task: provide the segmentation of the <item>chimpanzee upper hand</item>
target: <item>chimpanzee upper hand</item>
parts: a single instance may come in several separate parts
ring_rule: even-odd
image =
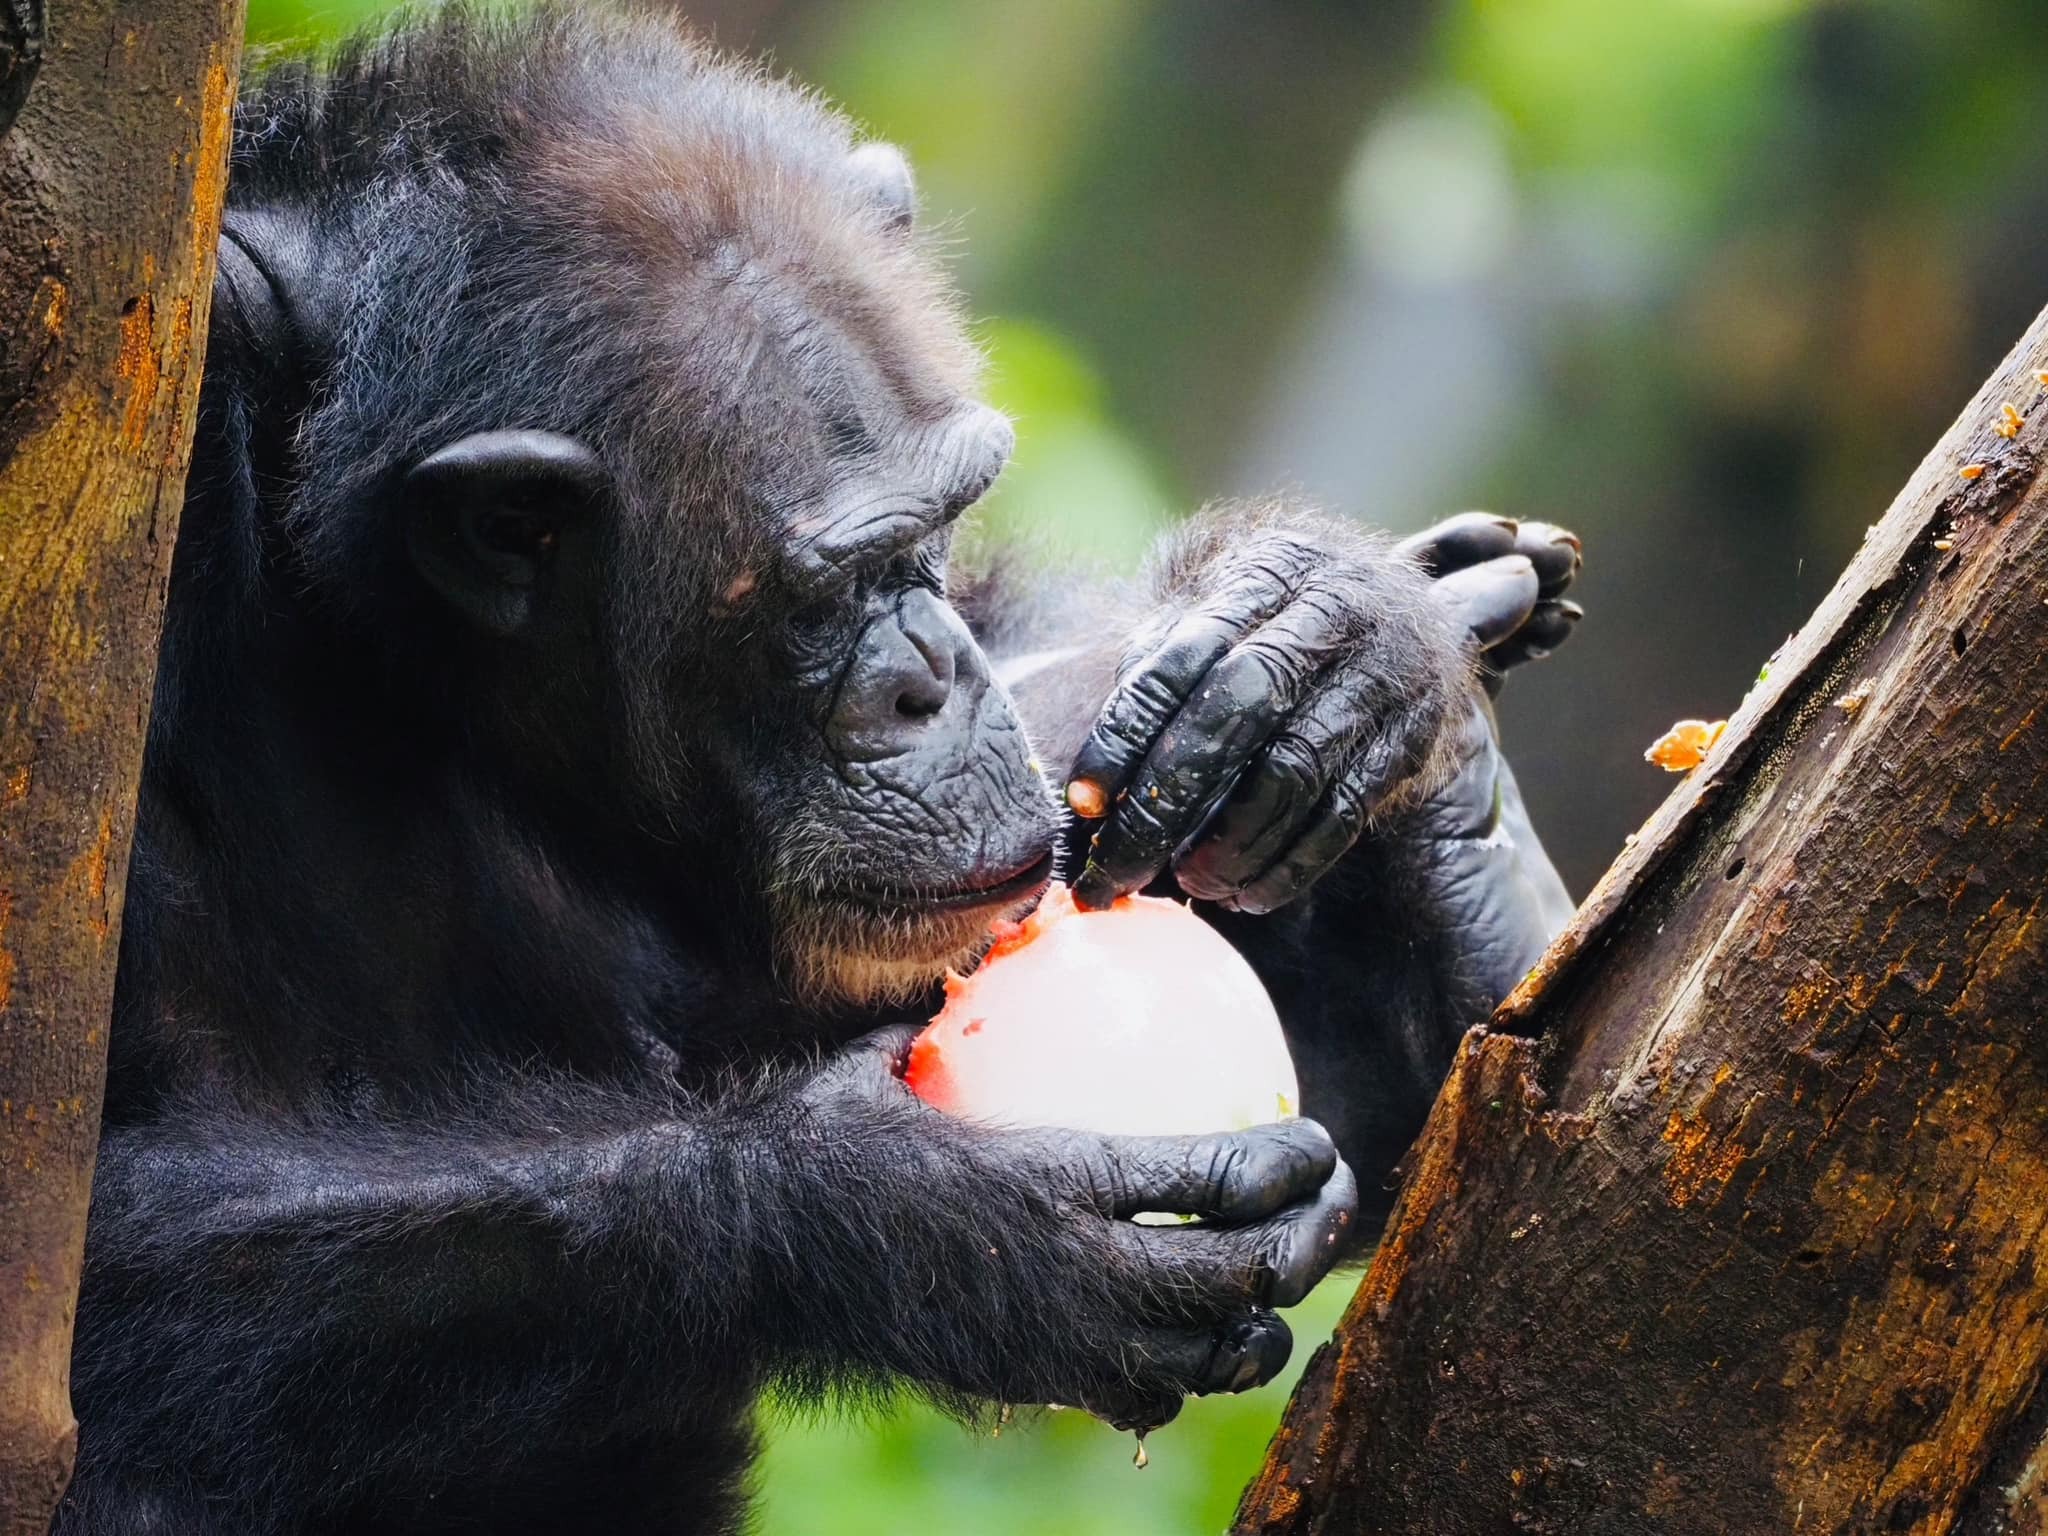
[[[1483,519],[1496,534],[1506,529],[1510,549],[1433,586],[1418,559],[1339,524],[1302,519],[1250,523],[1214,516],[1181,538],[1168,606],[1138,635],[1115,688],[1074,759],[1068,801],[1083,817],[1104,816],[1075,885],[1079,903],[1098,907],[1172,868],[1185,893],[1250,912],[1267,912],[1300,894],[1352,846],[1373,814],[1449,774],[1450,730],[1471,695],[1475,647],[1500,643],[1524,627],[1560,564],[1566,580],[1575,549],[1539,538],[1519,553],[1512,524]],[[1491,548],[1477,528],[1444,535],[1448,546]]]
[[[1312,522],[1273,523],[1218,540],[1194,566],[1192,589],[1143,633],[1073,766],[1067,797],[1079,814],[1103,815],[1075,888],[1078,902],[1096,907],[1148,882],[1170,863],[1182,891],[1238,910],[1266,912],[1296,897],[1350,849],[1374,814],[1463,774],[1478,746],[1468,733],[1474,663],[1491,689],[1505,669],[1546,653],[1568,635],[1579,611],[1559,597],[1579,566],[1578,539],[1550,526],[1466,513],[1390,549],[1347,528]]]
[[[920,1205],[940,1226],[919,1234],[897,1224],[879,1261],[920,1278],[924,1267],[968,1278],[946,1300],[956,1313],[940,1347],[920,1336],[916,1360],[890,1362],[951,1390],[1008,1402],[1081,1405],[1120,1428],[1147,1429],[1172,1419],[1185,1395],[1244,1390],[1271,1380],[1289,1358],[1292,1333],[1269,1308],[1298,1303],[1339,1257],[1357,1206],[1357,1185],[1322,1126],[1302,1118],[1231,1133],[1184,1137],[1118,1137],[1055,1129],[1006,1129],[953,1119],[913,1098],[898,1074],[914,1028],[870,1034],[829,1063],[805,1094],[827,1123],[887,1113],[895,1151],[917,1172]],[[1129,1218],[1154,1211],[1199,1218],[1194,1225],[1140,1225]]]

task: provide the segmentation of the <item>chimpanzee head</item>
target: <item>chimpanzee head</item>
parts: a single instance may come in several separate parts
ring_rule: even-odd
[[[1008,698],[945,593],[951,525],[993,482],[1013,444],[1007,421],[974,399],[977,357],[917,228],[908,166],[802,91],[716,57],[659,21],[565,10],[543,13],[551,43],[493,49],[488,25],[432,23],[315,71],[275,73],[243,110],[217,302],[216,365],[249,370],[250,413],[288,412],[296,433],[279,452],[283,585],[359,652],[350,663],[409,700],[452,764],[567,860],[581,856],[687,908],[700,896],[732,910],[701,914],[768,941],[787,973],[814,995],[871,999],[923,985],[1041,887],[1050,869],[1053,803]]]

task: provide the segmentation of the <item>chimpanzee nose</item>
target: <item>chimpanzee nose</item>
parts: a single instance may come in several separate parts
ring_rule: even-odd
[[[944,715],[962,679],[980,672],[979,651],[959,615],[935,593],[917,588],[902,595],[894,609],[873,621],[861,635],[827,728],[833,748],[848,758],[877,758],[912,750]]]
[[[895,713],[904,719],[919,720],[941,713],[951,694],[957,668],[956,633],[943,622],[948,612],[928,594],[920,592],[907,599],[902,612],[902,632],[922,665],[905,658],[903,683],[895,702]]]

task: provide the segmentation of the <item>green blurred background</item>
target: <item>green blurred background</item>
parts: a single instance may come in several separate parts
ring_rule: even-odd
[[[1207,498],[1281,485],[1398,530],[1474,504],[1565,523],[1586,535],[1583,635],[1554,663],[1517,677],[1502,713],[1539,825],[1580,893],[1669,787],[1640,751],[1675,716],[1728,714],[1769,653],[1807,616],[1917,460],[2048,295],[2048,36],[2039,0],[702,0],[686,13],[723,43],[772,56],[914,156],[930,213],[958,237],[958,269],[993,357],[991,396],[1018,419],[1018,455],[982,516],[984,532],[1126,562],[1167,520]],[[1151,1467],[1133,1471],[1130,1440],[1070,1412],[983,1439],[922,1412],[802,1421],[768,1414],[759,1529],[771,1536],[880,1536],[907,1531],[1004,1536],[1171,1536],[1222,1529],[1285,1400],[1280,1389],[1194,1406],[1151,1440]],[[319,38],[388,9],[383,0],[250,0],[251,36],[280,44]],[[1295,1315],[1299,1359],[1326,1333],[1344,1298],[1334,1282]]]

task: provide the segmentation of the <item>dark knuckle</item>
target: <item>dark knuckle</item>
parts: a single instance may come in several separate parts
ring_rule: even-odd
[[[1212,1153],[1208,1185],[1219,1203],[1232,1205],[1247,1193],[1246,1185],[1256,1185],[1256,1173],[1249,1168],[1248,1150],[1242,1143],[1234,1139],[1216,1145]]]
[[[1323,767],[1317,749],[1300,735],[1289,733],[1276,738],[1269,744],[1259,769],[1259,775],[1281,799],[1291,800],[1304,796],[1319,785],[1323,777]]]

